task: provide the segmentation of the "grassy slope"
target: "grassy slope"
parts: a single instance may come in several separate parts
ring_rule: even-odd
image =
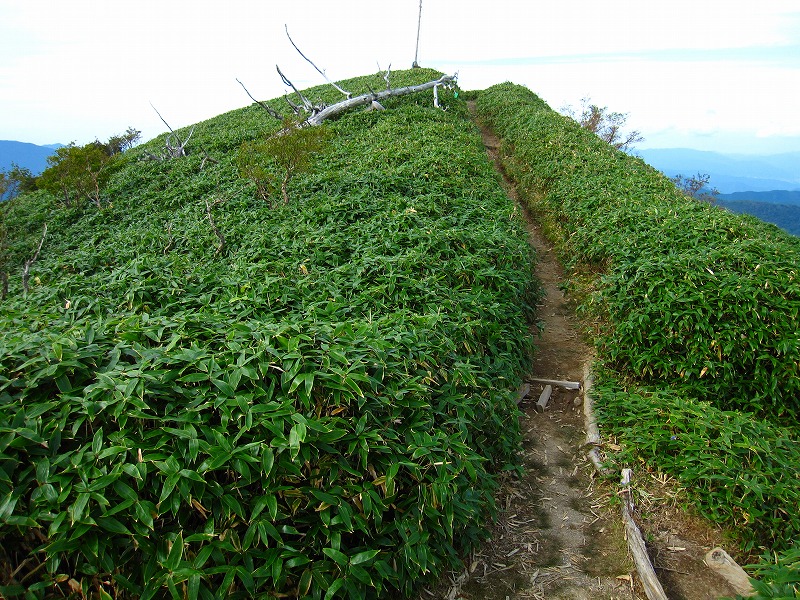
[[[507,168],[519,184],[531,209],[541,217],[571,273],[569,285],[583,300],[581,310],[594,325],[593,332],[599,356],[598,412],[605,429],[625,441],[627,451],[615,458],[623,462],[640,459],[680,480],[705,515],[737,530],[745,550],[764,548],[788,551],[796,563],[800,520],[795,509],[800,503],[800,436],[796,420],[800,406],[800,241],[767,224],[685,198],[666,179],[643,162],[616,151],[553,110],[527,89],[504,83],[479,94],[478,113],[501,134]]]
[[[106,190],[108,204],[101,212],[88,205],[68,210],[43,192],[22,197],[2,208],[9,237],[10,295],[0,310],[0,543],[9,572],[32,555],[15,580],[49,560],[28,582],[35,596],[66,588],[69,578],[89,590],[121,596],[238,594],[248,596],[272,590],[317,598],[411,590],[417,580],[439,572],[479,537],[491,510],[495,476],[514,463],[518,435],[513,397],[529,352],[528,317],[535,295],[524,228],[497,181],[461,99],[439,92],[449,111],[436,110],[428,94],[389,100],[386,112],[353,112],[330,124],[331,147],[316,157],[310,173],[291,180],[289,204],[270,208],[238,174],[234,159],[241,143],[276,131],[277,124],[255,105],[198,124],[185,160],[138,161],[145,152],[159,151],[163,138],[133,150]],[[22,297],[18,274],[38,242],[45,221],[50,229],[33,270],[31,294]],[[418,70],[393,75],[396,86],[419,82],[439,74]],[[206,199],[227,242],[221,254],[206,214]],[[377,75],[347,83],[356,93],[383,85]],[[309,91],[312,98],[338,99],[325,87]],[[3,591],[8,597],[23,590],[12,585]],[[204,163],[202,150],[218,161]]]

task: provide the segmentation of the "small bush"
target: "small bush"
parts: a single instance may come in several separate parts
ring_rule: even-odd
[[[800,240],[775,228],[685,197],[666,178],[642,162],[610,147],[569,119],[552,111],[526,88],[505,84],[488,89],[478,99],[479,114],[501,134],[508,170],[518,180],[532,207],[547,223],[567,264],[602,274],[592,282],[595,292],[587,296],[582,308],[607,326],[597,342],[603,357],[646,381],[661,381],[688,386],[694,394],[712,398],[721,408],[739,408],[782,419],[800,417],[800,338],[797,327],[800,316]]]

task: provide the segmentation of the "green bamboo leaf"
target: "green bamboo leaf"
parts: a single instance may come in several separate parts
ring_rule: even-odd
[[[328,588],[324,597],[324,600],[332,600],[335,598],[336,594],[345,584],[345,579],[335,579],[332,583]]]
[[[357,565],[365,563],[370,561],[377,556],[380,552],[380,550],[370,550],[361,552],[351,557],[350,562],[351,565]]]
[[[348,558],[345,554],[340,551],[333,548],[326,547],[321,550],[327,556],[336,562],[339,566],[345,568],[348,564]]]
[[[178,533],[172,543],[172,545],[166,559],[163,564],[164,568],[171,572],[176,570],[179,566],[182,559],[184,547],[184,542],[182,534]]]

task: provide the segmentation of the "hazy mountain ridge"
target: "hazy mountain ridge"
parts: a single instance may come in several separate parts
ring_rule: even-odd
[[[726,194],[720,194],[717,199],[732,202],[748,202],[767,203],[796,206],[800,207],[800,190],[795,191],[783,190],[770,190],[772,191],[757,192],[751,191],[737,192]]]
[[[766,192],[776,190],[800,190],[800,152],[794,152],[760,156],[756,155],[727,154],[682,148],[638,149],[636,153],[649,164],[671,177],[680,174],[688,177],[701,172],[710,176],[710,184],[723,193],[746,192]]]
[[[46,159],[54,153],[54,150],[62,146],[62,144],[38,145],[30,143],[8,140],[0,140],[0,170],[7,171],[12,168],[12,163],[15,163],[21,167],[29,169],[35,175],[40,174],[47,166]]]
[[[737,214],[748,214],[758,218],[763,221],[776,225],[793,235],[800,236],[800,204],[793,205],[747,200],[739,200],[733,201],[722,199],[717,201],[718,205]]]

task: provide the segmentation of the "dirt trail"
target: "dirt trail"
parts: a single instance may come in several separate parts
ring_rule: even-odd
[[[443,579],[437,586],[423,590],[418,599],[441,598],[452,600],[574,599],[578,600],[645,599],[628,552],[618,503],[612,501],[617,488],[599,482],[582,446],[585,440],[582,391],[554,387],[547,409],[538,412],[535,405],[544,386],[531,381],[530,393],[520,404],[523,414],[521,418],[523,477],[506,480],[498,498],[501,513],[488,541],[468,559],[466,569]],[[663,481],[664,497],[659,497],[659,486],[650,482],[649,493],[656,500],[648,516],[649,540],[658,574],[670,599],[705,600],[733,594],[728,586],[711,575],[702,564],[703,553],[720,542],[720,533],[698,523],[678,510],[674,495],[670,496],[671,482]],[[536,273],[546,294],[538,307],[538,317],[544,329],[536,341],[537,350],[529,377],[580,382],[592,352],[579,335],[580,326],[559,285],[564,280],[562,268],[535,222],[526,214],[530,242],[537,252]],[[499,139],[485,127],[482,132],[487,152],[502,174],[498,159]],[[511,199],[517,200],[514,186],[504,176],[504,185]],[[666,497],[672,501],[667,507],[660,501]]]

